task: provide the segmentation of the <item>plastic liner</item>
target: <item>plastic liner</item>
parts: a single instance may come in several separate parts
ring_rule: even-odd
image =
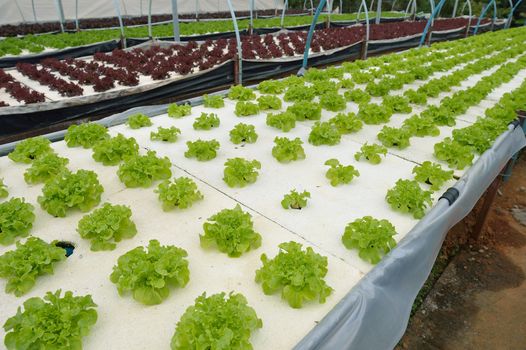
[[[7,115],[0,115],[0,136],[5,136],[49,126],[61,122],[93,114],[102,114],[114,112],[169,97],[194,93],[230,84],[234,81],[233,70],[233,62],[229,61],[215,68],[203,73],[176,80],[167,84],[160,84],[154,88],[131,94],[118,95],[114,98],[101,100],[95,96],[89,103],[75,105],[64,103],[59,108],[42,111],[36,109],[26,112],[20,108],[20,112]]]
[[[120,47],[120,40],[111,40],[109,41],[81,46],[68,48],[60,50],[31,55],[15,56],[0,58],[0,68],[14,67],[18,63],[37,63],[46,58],[55,58],[57,59],[74,58],[92,55],[97,52],[108,52]]]
[[[367,20],[363,19],[358,21],[357,20],[339,21],[332,21],[331,19],[330,25],[336,27],[345,27],[357,24],[358,23],[364,24]],[[402,22],[406,20],[408,18],[404,17],[383,17],[380,19],[380,23],[393,22]],[[369,19],[369,24],[374,24],[377,18],[373,17]]]
[[[382,350],[394,348],[405,331],[414,300],[429,274],[439,252],[448,230],[468,214],[481,196],[508,161],[517,151],[526,146],[526,139],[522,128],[510,125],[509,130],[502,134],[495,142],[454,186],[459,192],[459,198],[450,205],[448,198],[441,198],[436,205],[379,264],[364,277],[321,321],[294,349],[299,350],[312,350],[355,349]]]
[[[413,35],[394,39],[378,40],[370,40],[368,44],[368,54],[375,54],[388,51],[398,50],[410,48],[415,47],[419,45],[420,40],[422,33]]]
[[[431,42],[435,42],[447,40],[457,39],[465,37],[466,31],[466,27],[461,27],[463,28],[451,29],[453,30],[439,31],[433,31],[431,37]]]
[[[253,81],[266,79],[271,77],[275,77],[292,71],[296,71],[302,66],[303,60],[303,56],[299,57],[268,60],[243,60],[243,76],[245,81]],[[308,64],[310,67],[323,65],[335,62],[359,58],[362,46],[361,41],[349,46],[320,53],[310,56],[308,60]]]

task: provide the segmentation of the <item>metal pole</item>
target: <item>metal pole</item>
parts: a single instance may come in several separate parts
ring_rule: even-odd
[[[196,0],[195,3],[195,15],[197,21],[199,18],[200,7],[199,6],[199,0]]]
[[[235,12],[232,5],[231,0],[227,0],[234,26],[237,44],[239,70],[238,68],[238,79],[239,84],[242,84],[242,57],[241,42],[239,30],[236,17]]]
[[[472,11],[471,2],[470,0],[466,0],[465,5],[464,3],[464,7],[467,2],[468,8],[468,12],[469,18],[466,29],[466,38],[469,34],[469,32],[471,24]],[[462,12],[463,14],[463,11]]]
[[[34,21],[37,22],[37,19],[35,7],[34,0],[31,1],[32,5],[32,9],[33,13]]]
[[[366,22],[366,32],[365,41],[362,45],[362,59],[366,59],[367,57],[368,49],[368,45],[370,30],[369,15],[365,0],[362,0],[362,5],[364,6],[364,10]]]
[[[115,9],[118,17],[121,34],[121,38],[123,46],[124,48],[126,45],[125,36],[124,32],[124,28],[121,14],[120,10],[120,6],[118,0],[113,0],[114,6]]]
[[[61,0],[56,0],[56,5],[59,16],[61,31],[63,34],[64,30],[64,14]]]
[[[15,0],[15,4],[18,10],[23,22],[26,22],[24,15],[19,5],[17,0]]]
[[[453,9],[452,14],[451,18],[452,17],[453,19],[456,15],[458,5],[458,1],[460,0],[455,0]]]
[[[254,27],[253,18],[254,4],[254,0],[250,0],[250,28],[253,28]]]
[[[326,0],[321,0],[316,10],[312,23],[311,23],[307,38],[305,45],[304,53],[303,62],[302,66],[298,72],[300,76],[304,74],[308,64],[308,58],[310,49],[310,45],[312,40],[314,29],[321,11],[325,5],[326,4]]]
[[[75,20],[76,30],[78,31],[80,30],[79,26],[78,13],[78,0],[75,0]]]
[[[177,0],[172,0],[172,9],[173,25],[173,29],[174,41],[179,42],[180,40],[180,32],[178,14]]]
[[[149,0],[148,17],[148,34],[150,39],[152,39],[152,21],[151,17],[152,7],[152,0]]]
[[[281,20],[281,28],[285,27],[284,26],[284,20],[286,9],[288,5],[288,0],[285,0],[285,1],[282,13]]]
[[[505,28],[509,28],[511,24],[513,16],[513,14],[517,7],[521,4],[522,0],[518,0],[514,6],[512,8],[509,15],[507,21],[505,25]]]
[[[445,0],[440,0],[440,1],[437,6],[436,6],[432,12],[430,17],[427,22],[420,41],[419,46],[420,47],[424,44],[429,28],[430,27],[432,23],[434,18],[445,2]]]
[[[375,24],[379,24],[381,19],[382,5],[382,0],[377,0],[377,8]]]
[[[480,16],[479,17],[473,34],[476,35],[478,31],[480,24],[481,21],[484,17],[486,13],[489,8],[494,2],[494,0],[490,0],[486,6],[484,8]]]

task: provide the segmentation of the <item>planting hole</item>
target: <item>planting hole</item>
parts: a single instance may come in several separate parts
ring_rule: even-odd
[[[72,255],[75,248],[75,246],[70,242],[62,241],[60,241],[56,243],[55,242],[55,246],[62,248],[66,251],[66,257],[68,257]]]

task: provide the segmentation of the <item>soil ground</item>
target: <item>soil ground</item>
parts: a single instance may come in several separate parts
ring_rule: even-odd
[[[475,242],[469,240],[469,229],[476,217],[476,211],[451,231],[436,265],[443,273],[433,280],[433,273],[425,287],[427,296],[421,296],[416,302],[421,304],[411,319],[408,328],[396,349],[433,349],[522,350],[526,349],[526,152],[524,152],[514,168],[511,178],[502,184],[492,205],[481,237]],[[459,251],[447,265],[448,257]]]

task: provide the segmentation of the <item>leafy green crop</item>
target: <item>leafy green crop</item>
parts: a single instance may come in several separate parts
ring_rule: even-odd
[[[334,112],[344,110],[346,107],[346,101],[344,97],[335,92],[328,92],[320,96],[320,105],[325,109],[329,111],[333,111]]]
[[[374,75],[368,72],[362,71],[356,71],[352,73],[352,78],[355,83],[360,84],[366,84],[370,82],[374,81]]]
[[[303,143],[300,138],[296,138],[292,140],[285,137],[276,137],[274,140],[275,145],[272,150],[272,154],[278,161],[282,163],[286,163],[298,160],[305,159],[306,155],[302,146]]]
[[[30,204],[25,202],[24,198],[13,198],[8,201],[0,203],[0,244],[4,245],[8,245],[15,242],[16,237],[26,237],[31,229],[35,216],[33,212],[35,208]]]
[[[204,93],[203,98],[203,103],[204,107],[211,108],[221,108],[225,106],[224,100],[222,96],[218,95],[214,95],[210,96]]]
[[[91,148],[96,144],[101,141],[110,138],[107,128],[102,125],[95,123],[84,123],[79,125],[72,125],[68,128],[66,133],[64,139],[68,147],[77,147],[81,146],[84,148]]]
[[[262,284],[263,292],[267,295],[271,295],[281,290],[281,297],[286,300],[291,307],[300,309],[305,301],[311,301],[317,298],[320,303],[324,303],[333,290],[324,280],[328,270],[328,265],[327,258],[315,253],[311,247],[307,247],[306,250],[302,250],[302,244],[292,241],[279,244],[280,251],[273,259],[269,259],[265,254],[261,254],[262,267],[256,271],[255,281]]]
[[[308,138],[308,142],[316,146],[323,145],[335,145],[339,143],[341,139],[341,135],[338,130],[336,126],[329,122],[325,122],[321,123],[317,121],[312,128]]]
[[[220,121],[216,113],[206,113],[202,112],[200,117],[196,118],[193,124],[193,128],[196,130],[209,130],[216,127],[219,127],[220,123]]]
[[[47,153],[54,152],[50,145],[51,142],[48,139],[41,136],[37,136],[23,140],[16,145],[14,150],[8,154],[8,157],[15,162],[26,163],[26,164],[30,163],[39,157]]]
[[[282,101],[279,97],[271,95],[262,95],[257,99],[260,111],[261,110],[278,110],[282,108]]]
[[[235,144],[248,143],[255,143],[259,137],[255,131],[255,126],[242,123],[238,123],[230,132],[230,138],[231,142]]]
[[[449,110],[442,106],[437,106],[431,105],[425,110],[421,113],[421,117],[426,118],[431,118],[436,125],[441,126],[455,126],[456,122],[455,118]]]
[[[67,170],[66,166],[70,160],[60,157],[54,153],[47,153],[36,159],[29,168],[27,168],[24,174],[24,178],[27,184],[34,184],[48,181],[55,176]]]
[[[382,104],[386,107],[390,108],[393,112],[398,113],[407,114],[412,112],[412,108],[409,104],[409,100],[406,98],[402,96],[387,95],[383,99],[383,100]]]
[[[312,87],[314,90],[316,95],[319,95],[317,96],[323,95],[327,93],[332,93],[337,94],[340,87],[340,84],[329,80],[321,80],[317,81],[314,81]]]
[[[187,104],[178,105],[174,103],[168,106],[167,111],[168,116],[174,118],[179,118],[190,115],[191,113],[191,105]]]
[[[168,157],[161,158],[157,157],[155,151],[148,151],[146,155],[137,155],[126,159],[119,167],[117,174],[121,182],[123,182],[126,187],[141,187],[146,188],[152,185],[153,181],[169,179],[172,174],[171,169],[171,163]]]
[[[246,116],[255,115],[259,113],[259,105],[251,102],[246,102],[240,101],[236,103],[235,110],[235,114],[238,116]]]
[[[168,128],[160,127],[158,128],[157,132],[153,132],[153,130],[150,134],[150,140],[155,141],[160,141],[172,143],[176,142],[178,138],[178,135],[181,134],[181,130],[178,128],[173,126]]]
[[[97,143],[93,148],[93,154],[92,156],[95,161],[100,162],[107,166],[112,165],[116,165],[126,158],[129,157],[137,156],[139,151],[139,147],[134,137],[127,138],[123,135],[119,133],[118,135],[109,139]]]
[[[366,92],[360,89],[353,89],[355,90],[346,91],[344,94],[345,98],[350,101],[354,102],[358,104],[362,104],[367,103],[371,100],[371,96]]]
[[[262,321],[258,318],[254,309],[248,305],[245,297],[241,294],[230,293],[227,298],[224,292],[207,297],[205,292],[201,296],[197,297],[193,306],[188,307],[178,323],[171,341],[171,350],[200,349],[216,349],[249,350],[253,349],[250,340],[251,333],[262,326]]]
[[[387,254],[390,250],[396,246],[396,242],[393,238],[396,233],[396,229],[389,221],[384,219],[380,220],[374,218],[370,216],[366,216],[349,223],[346,227],[342,238],[342,242],[347,249],[358,249],[360,258],[376,265],[381,259],[383,255]]]
[[[496,138],[502,133],[507,130],[507,125],[497,120],[489,118],[484,118],[479,120],[470,126],[464,128],[452,130],[453,140],[461,144],[462,145],[471,147],[480,154],[481,154],[491,147]]]
[[[417,181],[405,180],[399,179],[394,187],[388,190],[386,197],[387,201],[393,209],[406,213],[411,213],[415,219],[421,219],[425,214],[426,207],[432,205],[431,191],[425,191],[421,189]]]
[[[360,176],[359,172],[351,165],[345,166],[341,164],[337,159],[329,159],[323,164],[330,166],[329,170],[326,173],[326,178],[329,179],[332,186],[337,186],[341,184],[347,184],[351,182],[354,177]]]
[[[395,147],[399,149],[404,149],[410,146],[410,141],[411,133],[409,129],[403,128],[395,128],[387,126],[384,126],[381,130],[377,136],[378,138],[385,147]]]
[[[170,291],[170,287],[185,287],[189,281],[190,275],[187,258],[187,252],[183,249],[171,245],[161,246],[158,240],[150,240],[147,249],[141,246],[133,249],[119,257],[117,264],[113,267],[113,271],[110,276],[110,280],[117,285],[118,292],[121,296],[130,291],[134,299],[139,302],[146,305],[155,305],[159,304],[169,296]]]
[[[261,93],[268,94],[280,94],[284,92],[286,87],[284,83],[282,81],[276,80],[266,80],[258,84],[257,88]]]
[[[186,158],[195,158],[199,161],[207,161],[213,159],[217,156],[217,151],[220,146],[219,142],[215,139],[206,141],[207,140],[201,140],[199,139],[195,141],[190,141],[186,142],[188,149],[184,154]]]
[[[412,136],[422,137],[429,136],[436,136],[440,135],[440,129],[435,125],[434,121],[431,117],[427,117],[414,115],[404,121],[403,127],[409,130]]]
[[[133,129],[138,129],[144,127],[150,126],[153,124],[151,120],[147,115],[140,113],[129,116],[127,123],[128,126]]]
[[[340,134],[348,134],[359,131],[363,128],[363,124],[361,120],[357,118],[356,114],[351,112],[346,114],[342,113],[339,113],[334,117],[329,120],[329,124],[330,123],[335,126]]]
[[[429,161],[424,161],[422,165],[418,165],[414,167],[412,171],[415,175],[415,180],[419,182],[424,183],[431,185],[430,189],[433,191],[436,191],[440,189],[446,181],[453,179],[453,171],[449,171],[443,170],[439,164],[433,163]]]
[[[171,182],[167,180],[161,183],[154,192],[159,194],[159,199],[162,203],[163,210],[168,211],[176,208],[183,209],[191,207],[194,202],[203,199],[203,195],[198,190],[197,186],[194,181],[186,177],[179,177]]]
[[[434,154],[437,159],[447,162],[450,168],[462,170],[467,166],[471,165],[474,157],[473,150],[471,147],[462,145],[448,137],[442,141],[434,145]]]
[[[123,239],[135,237],[137,230],[135,224],[131,219],[132,212],[130,208],[124,205],[112,205],[106,202],[102,207],[95,210],[91,213],[83,217],[78,223],[77,231],[82,238],[91,240],[91,251],[115,250],[116,246],[115,242],[119,242]]]
[[[79,170],[75,173],[62,173],[56,176],[44,185],[42,192],[42,196],[38,196],[38,201],[42,208],[55,217],[65,217],[66,213],[69,208],[77,208],[83,212],[87,212],[100,203],[101,195],[104,190],[103,186],[100,184],[96,173],[89,170]]]
[[[266,119],[266,125],[277,128],[284,132],[288,132],[296,126],[296,115],[289,111],[279,113],[268,113]]]
[[[363,120],[364,124],[376,125],[389,122],[390,118],[393,114],[392,110],[388,107],[372,103],[363,103],[365,104],[360,104],[359,108],[358,117]]]
[[[61,290],[57,290],[55,293],[47,292],[43,299],[39,297],[28,298],[24,303],[24,311],[19,307],[16,315],[8,319],[4,325],[5,334],[4,343],[8,350],[33,349],[43,349],[66,350],[82,348],[82,337],[87,336],[91,328],[97,321],[96,305],[93,301],[91,295],[74,297],[72,291],[66,291],[61,298]]]
[[[367,84],[365,91],[372,96],[378,97],[385,96],[388,94],[391,89],[391,87],[387,84],[385,84],[382,80],[377,83],[373,81],[372,81]]]
[[[58,262],[66,259],[65,249],[49,244],[36,237],[29,237],[24,244],[16,241],[16,250],[9,251],[0,256],[0,277],[8,279],[5,289],[5,293],[13,293],[18,297],[30,291],[36,283],[36,278],[41,275],[48,274],[53,274],[54,265]]]
[[[246,101],[253,100],[257,97],[256,96],[253,90],[249,88],[245,87],[241,85],[235,85],[237,86],[232,86],[228,94],[228,98],[233,99],[231,100]]]
[[[307,101],[304,101],[295,103],[287,108],[287,112],[293,113],[296,117],[296,121],[313,120],[319,120],[321,117],[321,107],[318,103]]]
[[[291,190],[289,194],[286,194],[281,202],[282,207],[285,209],[301,209],[307,206],[307,198],[310,198],[310,193],[306,191],[304,191],[301,193],[297,192],[294,188],[294,190]]]
[[[293,102],[312,101],[316,95],[316,94],[313,88],[302,85],[293,85],[288,88],[283,97],[284,101],[289,102]]]
[[[380,155],[384,155],[384,158],[387,154],[387,148],[381,145],[377,144],[373,144],[369,145],[366,143],[361,147],[360,151],[355,154],[354,157],[358,162],[362,157],[368,161],[372,164],[379,164],[382,160]]]
[[[261,246],[261,237],[259,233],[254,230],[250,214],[243,211],[239,205],[232,209],[224,209],[207,219],[203,226],[204,234],[200,236],[200,243],[203,248],[217,247],[220,252],[225,253],[230,257],[238,257],[252,249],[256,249]]]
[[[345,78],[340,80],[340,87],[343,89],[353,89],[355,86],[355,84],[352,79]]]
[[[9,194],[7,187],[3,181],[3,179],[0,179],[0,198],[7,198]]]
[[[258,174],[257,169],[261,169],[261,163],[256,160],[248,160],[241,158],[237,157],[228,159],[225,163],[224,175],[223,179],[229,187],[244,187],[249,184],[253,183],[257,180]]]
[[[404,91],[404,97],[405,95],[408,99],[410,103],[421,105],[425,105],[427,102],[427,96],[425,93],[416,91],[412,89],[411,89]]]

